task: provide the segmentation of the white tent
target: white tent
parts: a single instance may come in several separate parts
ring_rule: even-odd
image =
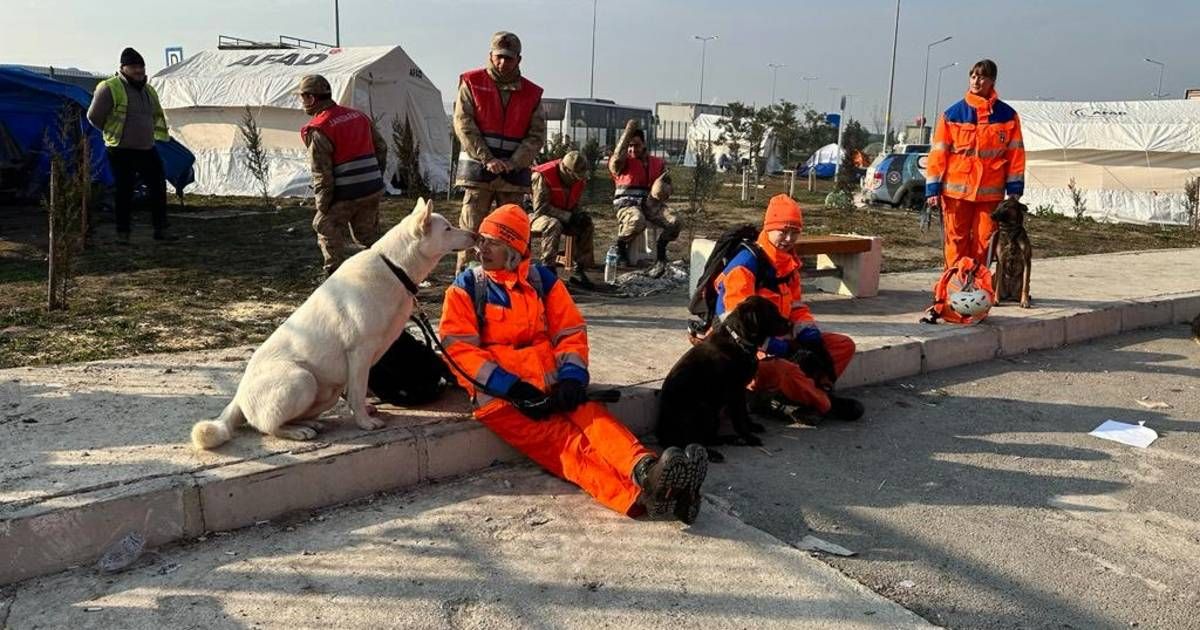
[[[420,148],[422,170],[433,188],[445,190],[449,184],[450,145],[448,120],[443,110],[440,92],[400,47],[389,46],[317,50],[235,50],[205,51],[161,71],[151,81],[158,91],[172,134],[196,154],[194,192],[202,194],[259,195],[259,186],[244,164],[246,149],[238,128],[248,105],[261,131],[269,160],[268,193],[272,196],[311,196],[308,156],[298,131],[310,118],[302,111],[299,97],[293,93],[302,75],[321,74],[331,83],[334,101],[370,114],[390,148],[393,120],[409,120]],[[397,165],[391,156],[384,179],[390,183]]]
[[[808,169],[816,169],[816,173],[818,177],[833,177],[838,165],[840,164],[844,156],[844,150],[839,147],[837,143],[830,143],[815,151],[804,164],[804,174],[807,174]]]
[[[1184,189],[1186,179],[1200,176],[1200,101],[1163,100],[1122,102],[1051,102],[1037,101],[1009,102],[1020,115],[1027,157],[1025,201],[1029,206],[1052,205],[1058,213],[1073,214],[1074,204],[1069,186],[1072,179],[1083,195],[1087,215],[1104,220],[1139,223],[1185,224]]]
[[[709,143],[719,170],[723,171],[736,166],[731,163],[731,149],[725,141],[721,124],[725,117],[713,114],[698,114],[688,130],[684,162],[684,166],[695,167],[696,151],[701,143]],[[767,173],[779,173],[782,168],[777,154],[774,130],[768,128],[761,142],[759,155]],[[745,157],[746,153],[744,138],[739,152]]]

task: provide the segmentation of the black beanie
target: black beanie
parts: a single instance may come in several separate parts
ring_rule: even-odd
[[[139,65],[144,66],[145,62],[142,56],[137,51],[130,47],[126,47],[122,52],[120,58],[120,65]]]

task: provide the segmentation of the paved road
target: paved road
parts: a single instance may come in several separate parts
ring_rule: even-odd
[[[725,449],[732,462],[711,467],[709,490],[745,521],[790,542],[811,534],[860,552],[855,558],[826,558],[837,569],[937,624],[959,628],[1105,628],[1112,627],[1199,628],[1200,601],[1200,346],[1190,341],[1185,326],[1174,326],[858,390],[870,413],[858,424],[824,424],[814,429],[775,423],[766,442],[770,455],[754,449]],[[1163,436],[1145,451],[1086,435],[1105,420],[1144,421]],[[1144,397],[1171,407],[1150,410],[1137,402]]]

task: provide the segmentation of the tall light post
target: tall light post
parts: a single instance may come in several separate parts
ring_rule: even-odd
[[[334,0],[335,16],[335,47],[340,48],[340,15],[339,4],[338,0]]]
[[[831,111],[834,111],[838,109],[838,91],[842,89],[841,87],[836,87],[832,86],[828,88],[830,90],[832,98]]]
[[[704,68],[705,70],[706,46],[708,41],[715,40],[720,37],[717,35],[706,36],[694,35],[694,39],[702,41],[702,56],[700,72],[699,92],[698,103],[703,104]]]
[[[815,76],[810,77],[804,76],[800,78],[806,85],[805,98],[805,102],[806,106],[810,108],[812,107],[811,96],[811,81],[815,81],[820,78]]]
[[[594,83],[595,61],[596,25],[597,27],[597,4],[598,0],[593,0],[593,17],[591,51],[591,64],[590,81],[589,98],[594,98]]]
[[[940,95],[942,76],[943,72],[947,69],[958,65],[957,61],[943,66],[939,68],[938,73],[937,91],[935,95],[935,106],[934,110],[935,118],[939,115],[940,105]]]
[[[1165,71],[1165,63],[1148,58],[1143,58],[1147,62],[1159,66],[1158,90],[1152,95],[1157,99],[1161,99],[1164,95],[1162,91],[1163,76]]]
[[[927,88],[931,51],[934,46],[944,43],[952,39],[952,36],[947,36],[939,40],[931,43],[927,45],[927,52],[924,75],[921,116],[922,134],[926,134],[924,130],[927,125],[926,113],[927,97]]]
[[[785,64],[768,63],[768,67],[772,69],[772,76],[771,99],[770,103],[773,105],[776,100],[776,86],[777,72],[779,68],[785,67]]]
[[[885,124],[883,150],[886,154],[890,148],[891,130],[891,117],[894,99],[894,84],[900,12],[900,0],[897,0],[892,54],[887,106],[885,116]]]

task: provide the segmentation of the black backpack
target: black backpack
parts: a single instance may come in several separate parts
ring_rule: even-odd
[[[726,231],[717,240],[698,281],[695,293],[689,305],[689,312],[695,317],[688,323],[691,334],[696,337],[703,337],[712,326],[715,313],[717,294],[715,284],[717,278],[734,258],[744,249],[753,252],[758,261],[758,270],[774,269],[764,253],[756,243],[760,228],[749,224],[745,224]],[[788,278],[769,278],[767,273],[757,273],[756,278],[756,289],[768,286],[776,288]]]
[[[400,336],[370,370],[368,378],[368,387],[381,400],[387,403],[402,406],[421,405],[436,400],[452,382],[452,377],[447,367],[440,357],[432,348],[427,337],[425,342],[420,341],[406,330]]]

